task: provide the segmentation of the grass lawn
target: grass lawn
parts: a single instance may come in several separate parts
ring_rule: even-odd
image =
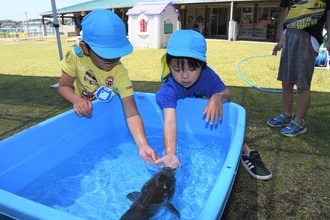
[[[281,94],[263,92],[253,88],[244,80],[240,76],[238,72],[238,64],[241,60],[253,56],[257,57],[245,61],[240,64],[240,73],[256,86],[268,89],[280,89],[280,83],[276,79],[280,56],[258,56],[271,54],[274,43],[266,43],[212,40],[208,40],[208,63],[220,76],[227,85],[232,94],[232,101],[242,105],[247,112],[246,141],[252,149],[258,150],[267,166],[273,173],[273,179],[266,181],[253,179],[241,165],[222,219],[330,219],[330,191],[329,187],[330,179],[330,86],[330,70],[315,70],[312,85],[312,101],[306,119],[306,123],[308,130],[306,134],[293,138],[286,138],[279,133],[279,129],[270,128],[265,122],[282,111]],[[17,41],[11,40],[0,40],[0,141],[18,132],[71,108],[71,106],[59,96],[56,90],[49,87],[58,82],[61,70],[58,65],[59,59],[57,48],[56,39],[52,37]],[[142,49],[136,48],[132,54],[121,59],[124,64],[128,69],[136,91],[149,92],[156,92],[160,85],[159,79],[160,71],[160,58],[165,53],[165,49]],[[65,37],[62,37],[63,53],[72,46],[66,45]]]

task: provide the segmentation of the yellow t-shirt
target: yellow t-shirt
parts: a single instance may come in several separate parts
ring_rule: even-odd
[[[109,71],[105,71],[101,69],[94,65],[90,57],[83,54],[80,58],[73,50],[69,50],[66,54],[65,58],[60,62],[60,66],[64,72],[71,76],[75,78],[75,84],[74,89],[76,94],[86,99],[91,100],[95,100],[95,93],[99,87],[104,86],[104,87],[112,89],[114,93],[119,94],[121,98],[125,98],[134,94],[132,83],[128,75],[128,72],[121,62],[116,65]]]

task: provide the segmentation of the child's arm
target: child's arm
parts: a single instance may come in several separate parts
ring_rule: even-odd
[[[150,147],[146,138],[143,122],[141,117],[137,109],[136,104],[134,99],[134,95],[123,98],[122,101],[126,118],[129,129],[139,150],[139,153],[145,162],[154,162],[158,157],[153,149]]]
[[[231,97],[231,95],[228,89],[225,89],[219,93],[213,94],[209,101],[203,112],[204,113],[206,122],[210,122],[210,124],[216,123],[220,120],[221,120],[223,115],[222,102],[225,101],[230,101]]]
[[[169,167],[176,168],[180,166],[180,163],[176,155],[176,137],[177,133],[176,116],[176,112],[175,108],[165,108],[163,109],[164,115],[164,133],[163,131],[164,139],[165,151],[166,155],[160,159],[155,161],[155,164],[159,165],[163,163],[167,166]]]
[[[276,56],[278,51],[281,51],[285,37],[283,27],[282,30],[281,37],[278,43],[274,46],[273,50],[272,55],[275,55]],[[284,15],[283,20],[284,22],[286,18],[288,13],[288,8],[285,8],[284,11]]]
[[[174,154],[175,156],[176,152],[176,110],[173,108],[165,108],[163,109],[164,113],[164,137],[165,151],[167,155]]]
[[[85,99],[81,97],[76,94],[75,93],[73,89],[74,78],[70,76],[62,70],[62,74],[59,81],[58,91],[61,96],[66,100],[72,104],[73,104],[73,108],[77,114],[77,115],[82,116],[87,116],[87,117],[91,116],[92,112],[92,103],[88,100]]]

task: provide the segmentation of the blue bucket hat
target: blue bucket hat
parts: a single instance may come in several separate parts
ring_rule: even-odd
[[[175,32],[174,32],[169,39],[167,47],[167,53],[173,56],[180,57],[187,57],[194,58],[198,60],[206,62],[206,52],[207,48],[206,45],[206,41],[203,35],[202,36],[199,32],[192,30],[179,30]]]
[[[82,41],[86,42],[97,55],[103,58],[108,59],[112,59],[121,57],[132,53],[133,48],[126,36],[126,31],[125,26],[121,18],[118,17],[115,13],[110,10],[100,9],[95,9],[84,17],[81,24],[82,26]]]
[[[196,31],[192,30],[178,30],[172,34],[168,41],[166,53],[172,56],[179,57],[184,57],[193,58],[202,61],[206,62],[206,52],[207,50],[206,41],[203,35]],[[166,54],[161,58],[162,71],[161,78],[162,82],[170,72],[170,68],[166,62]]]

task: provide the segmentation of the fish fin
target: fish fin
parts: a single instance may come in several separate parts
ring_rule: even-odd
[[[139,197],[140,193],[141,192],[132,192],[128,194],[126,195],[128,196],[126,196],[129,200],[133,202]]]
[[[181,214],[180,213],[171,203],[167,202],[163,205],[166,207],[172,212],[179,218],[181,217]]]

